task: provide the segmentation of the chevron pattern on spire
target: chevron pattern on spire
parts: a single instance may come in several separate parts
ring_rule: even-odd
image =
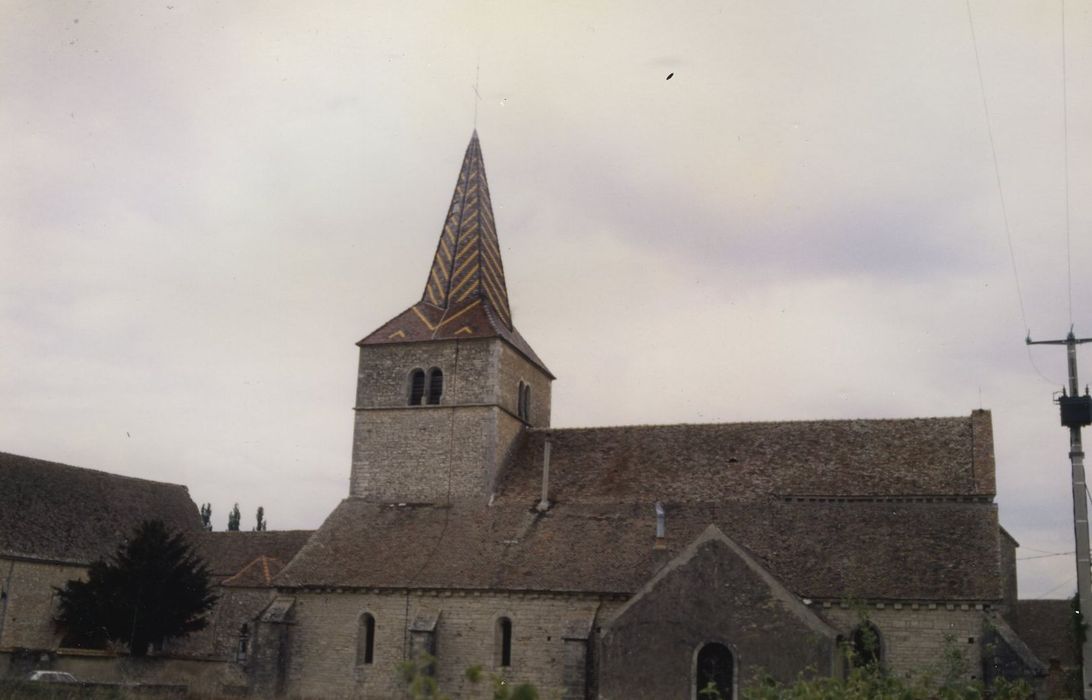
[[[495,223],[479,139],[475,130],[467,148],[451,202],[422,298],[422,302],[452,312],[476,300],[489,307],[506,327],[513,328]]]
[[[452,199],[422,297],[419,301],[358,342],[360,346],[444,340],[465,340],[500,337],[552,378],[552,374],[513,325],[487,180],[478,137],[475,131],[466,150]]]

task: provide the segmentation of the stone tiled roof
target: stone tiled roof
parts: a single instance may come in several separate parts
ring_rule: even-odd
[[[403,312],[360,341],[357,345],[373,345],[447,339],[461,340],[479,338],[502,338],[534,364],[553,378],[549,370],[517,329],[504,326],[487,306],[480,303],[473,303],[455,315],[421,302]]]
[[[1042,600],[1021,600],[1016,603],[1012,624],[1019,636],[1042,662],[1049,664],[1052,659],[1057,659],[1063,668],[1079,667],[1079,662],[1077,658],[1072,619],[1072,609],[1069,599],[1044,599]]]
[[[421,300],[360,341],[359,345],[398,343],[440,339],[503,338],[530,361],[548,374],[549,370],[513,325],[495,222],[479,139],[475,130],[467,148]]]
[[[288,530],[284,531],[242,531],[194,532],[189,537],[196,551],[206,562],[215,579],[219,581],[240,575],[262,557],[282,562],[289,562],[314,532],[309,530]],[[250,580],[247,575],[239,578],[240,586],[243,579]]]
[[[848,595],[864,599],[989,601],[1001,599],[996,507],[990,503],[784,502],[666,503],[667,549],[654,550],[655,520],[653,503],[560,503],[541,515],[526,503],[396,506],[346,499],[276,579],[277,585],[316,587],[400,587],[524,590],[630,594],[712,523],[747,549],[792,591],[804,597],[839,600]]]
[[[119,545],[144,520],[160,519],[172,530],[187,531],[201,529],[200,515],[184,486],[128,477],[0,452],[0,553],[46,559],[86,563],[113,554]]]
[[[222,581],[221,586],[240,587],[268,587],[272,585],[273,578],[284,568],[285,564],[281,559],[261,555],[236,574]]]
[[[530,430],[511,465],[502,473],[497,489],[500,500],[533,504],[541,492],[543,444],[548,435],[551,441],[550,499],[568,503],[738,501],[769,497],[976,497],[991,498],[995,491],[990,412],[976,411],[966,417],[883,420],[846,420]]]

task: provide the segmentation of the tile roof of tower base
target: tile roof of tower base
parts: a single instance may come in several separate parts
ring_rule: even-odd
[[[465,307],[455,314],[449,314],[445,317],[435,308],[421,302],[406,310],[357,343],[358,346],[417,342],[439,340],[461,340],[485,338],[502,338],[552,379],[556,378],[515,327],[509,329],[497,321],[496,317],[486,305],[475,302]]]

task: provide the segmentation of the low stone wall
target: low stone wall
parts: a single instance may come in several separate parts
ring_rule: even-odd
[[[6,698],[53,700],[116,700],[120,698],[185,698],[189,689],[184,685],[150,684],[120,684],[81,682],[77,684],[65,683],[37,682],[24,680],[0,680],[0,698]]]
[[[12,650],[0,651],[0,673],[6,680],[23,679],[33,670],[51,670],[68,672],[91,685],[110,686],[145,686],[175,693],[180,689],[191,694],[215,696],[241,694],[245,691],[246,681],[244,672],[239,666],[219,660],[155,656],[135,658],[103,652],[61,649],[54,651]]]

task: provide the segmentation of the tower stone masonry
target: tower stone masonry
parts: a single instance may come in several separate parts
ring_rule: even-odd
[[[386,503],[444,503],[463,498],[488,500],[494,492],[498,469],[509,459],[523,427],[549,427],[551,374],[513,325],[497,235],[479,139],[475,131],[468,145],[421,300],[358,343],[360,350],[350,496]]]

